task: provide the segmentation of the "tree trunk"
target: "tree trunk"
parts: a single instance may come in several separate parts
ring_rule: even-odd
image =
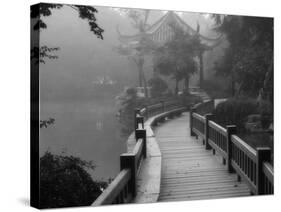
[[[204,74],[203,59],[203,53],[202,50],[199,54],[199,82],[200,88],[202,88],[204,80]]]
[[[179,82],[177,78],[176,80],[175,93],[176,97],[178,94],[178,84]]]
[[[273,105],[273,82],[274,84],[273,79],[273,61],[271,61],[271,62],[268,69],[267,70],[266,75],[265,73],[265,77],[264,79],[262,88],[264,92],[264,99],[270,101]]]
[[[142,79],[144,87],[145,97],[146,99],[148,96],[147,83],[145,76],[144,70],[142,68]]]
[[[232,69],[231,74],[231,92],[233,98],[235,95],[235,81],[234,76],[234,72]]]
[[[185,80],[185,93],[189,93],[189,77],[186,77]]]
[[[140,64],[138,64],[138,70],[139,78],[138,76],[139,80],[138,78],[139,82],[139,87],[142,87],[143,86],[142,73],[142,68]]]
[[[144,62],[144,58],[140,56],[138,59],[137,66],[138,66],[139,82],[139,87],[144,87],[145,97],[146,98],[148,97],[147,84],[145,76],[143,69]]]

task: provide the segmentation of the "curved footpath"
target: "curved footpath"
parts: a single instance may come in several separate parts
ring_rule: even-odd
[[[160,193],[158,201],[175,201],[188,200],[203,199],[222,198],[233,197],[250,196],[250,190],[244,182],[237,182],[237,174],[228,174],[226,166],[223,165],[221,157],[213,155],[211,150],[207,151],[201,141],[197,140],[189,135],[189,112],[186,112],[179,118],[167,121],[155,129],[155,136],[158,142],[162,156],[162,169]]]
[[[220,198],[250,196],[250,190],[244,182],[238,182],[236,173],[229,174],[226,167],[222,164],[222,160],[220,156],[214,156],[211,150],[207,151],[200,141],[189,135],[189,112],[185,112],[179,117],[167,120],[156,127],[153,132],[152,127],[157,120],[166,116],[171,112],[166,112],[149,118],[145,123],[145,127],[147,134],[147,158],[143,161],[137,177],[137,195],[133,202],[136,203],[151,203],[159,201],[176,201]],[[128,152],[132,151],[135,144],[134,133],[128,138]]]
[[[146,130],[146,134],[147,156],[145,160],[142,160],[142,165],[140,166],[140,170],[138,170],[137,181],[137,195],[132,202],[137,203],[150,203],[157,202],[159,197],[160,191],[161,175],[161,171],[162,163],[161,165],[162,158],[160,150],[158,143],[155,138],[154,132],[151,128],[161,121],[161,122],[167,119],[166,117],[178,115],[179,114],[186,110],[186,108],[182,107],[159,114],[151,117],[145,122],[144,127]],[[134,133],[130,135],[127,141],[127,151],[131,153],[136,143]]]

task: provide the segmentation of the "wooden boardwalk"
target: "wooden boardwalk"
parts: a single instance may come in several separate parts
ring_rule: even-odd
[[[219,156],[214,156],[210,150],[205,150],[205,147],[202,142],[189,135],[189,113],[184,113],[181,117],[167,121],[155,129],[155,135],[159,145],[162,155],[162,171],[160,192],[159,201],[178,201],[187,200],[206,199],[249,196],[251,192],[245,183],[237,181],[237,175],[228,173]]]

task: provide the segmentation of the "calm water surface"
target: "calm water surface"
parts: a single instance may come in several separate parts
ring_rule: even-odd
[[[106,98],[93,101],[64,101],[42,102],[40,104],[40,119],[46,119],[50,117],[55,118],[55,124],[40,130],[40,155],[42,156],[46,150],[59,154],[63,154],[77,156],[85,160],[92,160],[96,166],[96,170],[90,173],[94,179],[102,179],[106,180],[111,177],[114,177],[119,171],[119,154],[126,152],[126,138],[120,136],[120,130],[121,127],[116,117],[116,113],[117,109],[114,98]]]

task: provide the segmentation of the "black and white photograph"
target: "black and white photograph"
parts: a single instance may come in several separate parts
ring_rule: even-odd
[[[280,148],[281,127],[279,93],[280,87],[281,19],[278,1],[270,0],[247,1],[239,0],[198,0],[194,1],[178,0],[169,1],[151,0],[132,1],[126,0],[57,0],[35,1],[10,0],[1,2],[1,29],[1,140],[0,211],[19,211],[54,210],[58,211],[137,212],[149,211],[174,212],[236,212],[249,211],[258,212],[277,211],[280,204]]]
[[[51,208],[129,204],[216,199],[274,194],[274,118],[273,114],[274,102],[274,64],[273,57],[274,17],[249,16],[196,12],[67,4],[67,0],[65,4],[53,3],[38,3],[30,7],[30,23],[31,43],[30,47],[31,85],[31,206],[38,208]]]

